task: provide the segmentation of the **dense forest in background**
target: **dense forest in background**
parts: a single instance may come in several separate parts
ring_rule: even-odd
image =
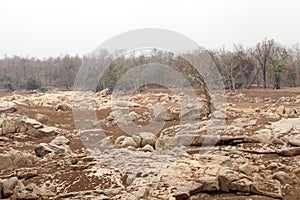
[[[272,40],[264,39],[252,48],[245,48],[241,46],[235,46],[233,51],[229,51],[224,49],[212,50],[208,50],[209,54],[219,70],[222,76],[224,84],[227,89],[247,89],[253,87],[261,87],[265,88],[270,87],[278,89],[283,86],[288,87],[293,87],[300,86],[300,46],[296,45],[288,48]],[[39,59],[35,58],[24,58],[16,56],[8,57],[6,56],[0,60],[0,88],[6,89],[12,91],[18,89],[47,89],[56,88],[69,90],[72,89],[77,72],[86,57],[64,55],[60,57],[54,58]],[[97,88],[99,90],[106,88],[112,89],[125,72],[136,66],[157,61],[166,65],[177,66],[174,68],[188,68],[190,64],[172,53],[158,50],[154,50],[150,53],[145,55],[132,54],[124,56],[122,51],[118,51],[113,55],[109,55],[107,51],[103,50],[100,56],[111,64],[102,75]],[[85,76],[87,82],[92,80],[99,75],[94,73],[92,68]],[[190,52],[188,56],[195,56],[200,51]]]

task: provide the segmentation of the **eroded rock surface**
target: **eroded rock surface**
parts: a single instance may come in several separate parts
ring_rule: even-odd
[[[79,103],[80,110],[90,109],[96,112],[100,122],[83,121],[88,130],[82,132],[71,127],[64,129],[64,121],[54,123],[52,113],[68,117],[72,108],[71,95],[68,91],[55,94],[34,94],[30,96],[14,95],[0,99],[0,198],[15,199],[206,199],[248,199],[258,200],[267,199],[300,199],[299,187],[300,183],[300,117],[300,101],[298,96],[290,96],[277,98],[269,97],[253,97],[233,92],[228,94],[229,102],[223,105],[227,112],[219,111],[207,116],[205,104],[196,106],[195,101],[183,93],[176,95],[162,92],[156,93],[134,94],[129,98],[125,98],[112,103],[112,97],[107,90],[95,94],[95,108]],[[141,131],[137,128],[136,132],[126,134],[117,128],[118,124],[143,126],[152,121],[167,123],[158,133],[151,130]],[[90,132],[89,142],[93,144],[88,149],[79,138]],[[24,107],[32,109],[31,118],[23,114]],[[177,105],[181,100],[186,102],[182,108]],[[100,135],[99,126],[103,128],[104,136]],[[179,120],[184,118],[188,120],[181,124]],[[129,107],[128,113],[122,112]],[[181,113],[181,109],[185,109],[186,113]],[[83,100],[87,94],[82,94]]]

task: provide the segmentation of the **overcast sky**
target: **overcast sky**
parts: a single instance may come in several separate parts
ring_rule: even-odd
[[[63,54],[80,55],[87,54],[109,38],[123,32],[141,28],[160,28],[172,30],[185,35],[195,41],[201,46],[212,49],[224,46],[230,50],[234,44],[242,44],[247,47],[253,46],[265,37],[272,38],[281,43],[290,46],[300,42],[300,0],[197,0],[193,1],[185,0],[176,1],[158,0],[143,1],[139,0],[108,0],[104,1],[96,0],[83,0],[79,1],[71,0],[28,0],[24,1],[10,0],[0,0],[0,56],[6,55],[13,55],[43,57],[65,55]]]

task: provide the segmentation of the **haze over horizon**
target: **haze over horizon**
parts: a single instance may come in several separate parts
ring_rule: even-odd
[[[264,38],[271,38],[284,45],[291,46],[300,42],[300,29],[298,25],[300,2],[296,0],[281,1],[277,0],[246,0],[242,1],[236,0],[219,0],[186,2],[160,1],[142,2],[137,0],[127,1],[107,1],[103,3],[94,0],[82,1],[61,1],[55,0],[39,1],[35,0],[21,1],[0,1],[0,22],[1,26],[0,39],[0,57],[13,55],[33,57],[53,57],[66,54],[75,55],[83,55],[89,53],[102,43],[115,35],[128,31],[141,28],[157,28],[168,29],[183,34],[207,49],[224,48],[231,49],[235,45],[241,44],[247,47],[251,47]]]

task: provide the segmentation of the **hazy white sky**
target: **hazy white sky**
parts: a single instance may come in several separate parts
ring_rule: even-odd
[[[224,46],[230,49],[235,44],[242,44],[249,48],[257,42],[266,37],[273,38],[279,42],[290,46],[300,41],[300,0],[197,0],[193,1],[155,0],[148,1],[136,0],[108,0],[104,1],[96,0],[83,0],[79,1],[73,0],[28,0],[24,1],[10,0],[0,0],[0,56],[6,55],[34,56],[39,57],[56,56],[66,54],[77,54],[82,55],[92,51],[103,42],[113,36],[126,31],[141,28],[158,28],[169,29],[181,33],[194,40],[201,46],[212,49]]]

